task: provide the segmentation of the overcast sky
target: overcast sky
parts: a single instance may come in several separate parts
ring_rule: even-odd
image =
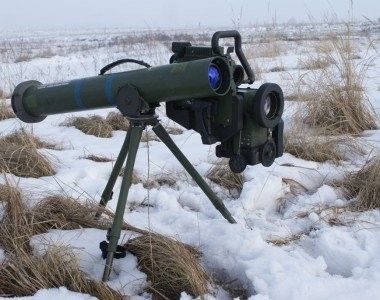
[[[191,0],[182,1],[178,0],[62,0],[0,0],[0,29],[48,28],[63,28],[67,27],[92,28],[117,27],[140,28],[178,28],[204,26],[229,26],[233,24],[232,19],[237,19],[242,8],[242,19],[241,24],[253,24],[272,21],[275,19],[279,22],[286,22],[290,20],[307,21],[311,15],[316,21],[323,19],[327,15],[335,13],[340,20],[347,19],[350,0]],[[354,0],[354,15],[356,19],[364,19],[364,17],[374,20],[380,17],[380,0]]]

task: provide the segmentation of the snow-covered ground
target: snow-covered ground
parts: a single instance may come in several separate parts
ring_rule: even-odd
[[[237,221],[236,225],[228,224],[214,208],[205,196],[161,142],[151,141],[149,147],[150,162],[147,158],[148,145],[141,143],[135,169],[139,177],[146,178],[149,166],[151,177],[162,174],[175,174],[178,179],[173,187],[164,186],[151,189],[149,195],[150,206],[139,206],[147,197],[147,191],[141,183],[132,185],[124,217],[131,224],[141,228],[149,228],[199,248],[203,254],[202,263],[208,271],[222,274],[228,280],[236,280],[236,285],[247,289],[251,300],[280,299],[380,299],[380,210],[374,210],[360,213],[343,211],[336,215],[332,208],[345,206],[347,202],[338,191],[328,184],[332,180],[341,178],[346,171],[359,168],[367,157],[354,157],[340,165],[301,160],[286,153],[268,168],[259,165],[247,167],[243,174],[244,182],[243,190],[238,198],[231,197],[227,191],[215,184],[210,183]],[[166,63],[171,55],[167,41],[121,41],[122,37],[131,34],[122,30],[94,31],[0,32],[0,87],[7,95],[15,84],[23,80],[35,79],[46,83],[97,74],[102,66],[114,60],[126,57],[142,59],[155,65]],[[54,192],[66,192],[74,197],[98,199],[107,180],[114,162],[101,163],[83,159],[84,154],[95,154],[116,158],[126,132],[115,131],[112,138],[99,138],[85,134],[75,128],[58,126],[69,116],[106,115],[115,109],[106,109],[64,115],[50,116],[43,122],[28,126],[15,119],[0,121],[0,134],[5,135],[21,127],[27,128],[43,139],[53,141],[62,146],[61,150],[41,150],[53,163],[57,172],[55,176],[36,179],[13,177],[20,187],[27,192],[32,202]],[[324,35],[327,30],[324,25],[302,27],[277,28],[275,34],[284,36],[277,42],[282,50],[275,57],[259,57],[254,60],[262,69],[262,76],[253,86],[258,87],[263,81],[276,82],[289,94],[293,85],[291,79],[308,70],[299,69],[299,61],[308,56],[318,41],[305,39]],[[47,244],[66,244],[74,247],[84,271],[99,281],[104,264],[97,245],[105,239],[106,231],[92,229],[67,231],[54,230],[32,239],[32,245],[36,251],[42,251]],[[366,91],[376,111],[380,114],[380,34],[378,26],[356,25],[354,40],[359,60],[372,57],[365,82]],[[146,285],[146,275],[139,271],[136,258],[130,254],[116,261],[109,285],[134,299],[149,299],[150,295],[139,296]],[[205,175],[217,160],[214,153],[214,146],[203,145],[199,136],[190,130],[171,137],[201,174]],[[89,296],[70,292],[64,288],[39,291],[35,296],[22,299],[94,299]],[[270,30],[261,28],[243,28],[242,37],[256,44]],[[378,153],[380,147],[380,130],[366,131],[362,139]],[[292,121],[295,102],[286,102],[284,117],[287,128]],[[189,30],[186,34],[191,34],[206,44],[204,36],[210,36],[211,29],[201,33]],[[231,299],[221,287],[209,299]],[[115,209],[121,177],[114,188],[115,194],[108,207]],[[277,246],[269,241],[290,239],[285,245]],[[343,225],[333,226],[329,220],[337,216]],[[170,123],[161,107],[159,113],[164,124]],[[282,66],[285,71],[269,72],[275,66]],[[304,188],[294,193],[294,181]],[[130,233],[124,232],[124,240],[130,238]],[[166,32],[171,38],[176,32]],[[134,32],[135,37],[145,34]],[[343,27],[336,25],[336,31]]]

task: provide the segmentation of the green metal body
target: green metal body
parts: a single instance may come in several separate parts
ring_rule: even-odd
[[[129,142],[125,146],[124,153],[129,152],[125,168],[125,172],[123,178],[121,186],[113,223],[110,231],[107,237],[108,237],[109,242],[107,250],[107,256],[106,263],[103,275],[103,281],[107,281],[109,277],[110,273],[112,269],[112,263],[117,247],[118,242],[120,237],[120,233],[123,225],[123,219],[128,195],[132,180],[132,175],[136,157],[138,148],[141,138],[142,132],[144,127],[140,124],[133,124],[130,133],[130,138],[126,138],[127,142]]]
[[[128,84],[137,88],[140,94],[146,102],[151,103],[165,102],[190,98],[200,98],[218,96],[225,93],[222,91],[218,91],[211,88],[208,78],[208,70],[210,65],[216,63],[229,73],[228,64],[223,57],[214,57],[187,62],[178,63],[149,68],[117,73],[102,75],[59,83],[43,85],[32,85],[22,94],[22,100],[25,111],[32,116],[36,117],[54,114],[109,107],[113,107],[117,105],[117,95],[120,88]]]
[[[246,147],[256,147],[263,144],[268,138],[268,132],[267,128],[261,127],[253,117],[251,112],[252,112],[253,103],[255,100],[255,96],[258,89],[239,89],[237,92],[243,96],[244,106],[244,112],[243,127],[241,133],[241,146]]]

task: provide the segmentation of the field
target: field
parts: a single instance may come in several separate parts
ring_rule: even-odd
[[[162,122],[175,142],[221,198],[239,224],[230,225],[220,216],[200,189],[149,128],[138,151],[133,182],[124,216],[126,222],[135,227],[171,237],[200,251],[200,267],[207,275],[204,299],[356,299],[380,299],[380,132],[379,128],[380,98],[380,23],[356,23],[349,26],[345,24],[325,24],[279,25],[239,28],[244,42],[244,51],[256,74],[255,88],[264,82],[277,82],[285,92],[285,115],[286,151],[269,169],[260,165],[250,166],[239,176],[233,176],[215,154],[215,146],[203,145],[198,134],[186,130],[168,119],[162,105],[158,110]],[[171,40],[189,41],[194,44],[209,45],[213,29],[178,31],[132,31],[121,29],[101,29],[96,30],[0,31],[0,142],[1,152],[0,227],[9,229],[15,241],[5,244],[7,230],[0,230],[0,273],[13,261],[16,270],[20,270],[21,257],[45,258],[55,251],[69,251],[73,253],[85,278],[93,282],[100,280],[105,261],[101,257],[99,243],[105,239],[107,226],[85,221],[86,212],[74,219],[75,209],[66,214],[54,212],[54,216],[68,221],[25,233],[25,227],[51,223],[49,218],[38,214],[44,221],[26,220],[37,205],[48,211],[46,198],[61,197],[54,204],[72,200],[84,206],[98,201],[124,139],[128,125],[115,116],[116,108],[50,116],[43,122],[29,125],[14,118],[9,108],[12,89],[21,81],[34,79],[46,83],[97,75],[104,65],[121,58],[133,58],[145,61],[155,66],[167,63],[171,55]],[[141,265],[141,260],[130,251],[125,258],[115,260],[113,272],[107,286],[112,289],[102,294],[98,291],[108,287],[82,288],[67,284],[70,280],[44,282],[34,286],[31,271],[15,276],[16,287],[6,288],[9,281],[0,278],[0,296],[32,296],[19,299],[89,299],[116,299],[120,296],[131,299],[174,299],[158,293],[151,276]],[[8,195],[9,186],[17,188],[13,195],[21,193],[22,205],[15,209]],[[142,233],[132,229],[123,231],[121,244],[127,243]],[[111,215],[115,208],[121,182],[120,176],[108,207]],[[198,294],[185,286],[179,292],[183,300],[192,299]],[[65,263],[53,262],[45,268],[59,275]],[[8,136],[16,132],[24,137],[11,140]],[[125,65],[116,70],[131,69],[134,65]],[[15,230],[16,219],[22,231]]]

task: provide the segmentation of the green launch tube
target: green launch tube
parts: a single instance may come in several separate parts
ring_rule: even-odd
[[[231,87],[233,69],[223,57],[211,57],[208,58],[148,68],[91,77],[63,82],[44,85],[37,81],[28,81],[21,83],[16,87],[12,96],[12,106],[18,118],[27,123],[41,122],[47,115],[111,107],[115,107],[117,103],[117,94],[124,85],[131,85],[136,88],[145,101],[149,103],[165,102],[191,98],[201,98],[225,95]],[[210,79],[210,72],[213,77]]]

